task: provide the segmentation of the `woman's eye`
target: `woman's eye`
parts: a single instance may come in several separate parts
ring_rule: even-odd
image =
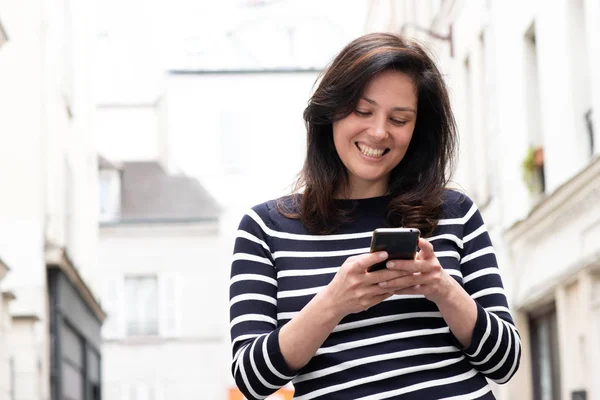
[[[369,116],[370,114],[371,113],[367,111],[355,110],[355,113],[359,116]]]
[[[405,125],[406,123],[406,121],[399,120],[395,119],[391,119],[391,121],[394,125],[401,126]]]

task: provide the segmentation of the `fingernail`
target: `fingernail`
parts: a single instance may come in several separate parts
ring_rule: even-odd
[[[387,252],[382,252],[380,253],[379,254],[379,258],[384,259],[386,259],[388,256]]]
[[[382,281],[384,282],[380,282],[379,285],[380,286],[382,287],[387,286],[388,282],[386,281]]]
[[[393,268],[395,265],[395,263],[391,261],[389,263],[388,261],[386,265],[387,267],[388,268]]]

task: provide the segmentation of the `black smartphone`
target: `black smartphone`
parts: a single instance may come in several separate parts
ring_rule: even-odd
[[[418,248],[418,243],[421,233],[419,229],[415,228],[380,228],[373,231],[370,248],[370,252],[386,251],[390,257],[385,261],[375,264],[367,269],[368,272],[384,269],[387,260],[402,259],[414,259]]]

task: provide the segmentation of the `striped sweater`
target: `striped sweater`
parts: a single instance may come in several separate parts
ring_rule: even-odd
[[[518,369],[521,353],[520,337],[512,320],[492,243],[477,206],[465,195],[448,189],[445,193],[443,216],[429,240],[441,265],[450,276],[457,280],[477,303],[477,319],[469,348],[463,349],[451,332],[434,303],[419,295],[395,295],[365,311],[346,316],[332,332],[307,365],[299,371],[290,370],[281,353],[278,336],[281,328],[330,282],[338,269],[349,256],[368,252],[372,230],[385,226],[385,208],[390,199],[386,196],[360,200],[337,200],[339,207],[352,207],[352,220],[330,235],[309,235],[300,221],[284,217],[277,210],[275,200],[254,207],[242,218],[235,242],[230,284],[230,323],[232,346],[232,372],[238,387],[248,399],[263,399],[291,381],[295,390],[295,399],[440,399],[445,398],[478,399],[494,399],[486,378],[499,383],[506,383]]]

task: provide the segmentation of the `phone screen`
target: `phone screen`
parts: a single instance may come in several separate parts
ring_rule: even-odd
[[[415,228],[392,228],[390,229],[378,229],[373,232],[371,243],[370,252],[385,251],[389,254],[388,260],[399,259],[414,259],[418,246],[418,242],[420,235],[420,231]],[[384,269],[387,260],[374,265],[368,269],[369,272]]]

